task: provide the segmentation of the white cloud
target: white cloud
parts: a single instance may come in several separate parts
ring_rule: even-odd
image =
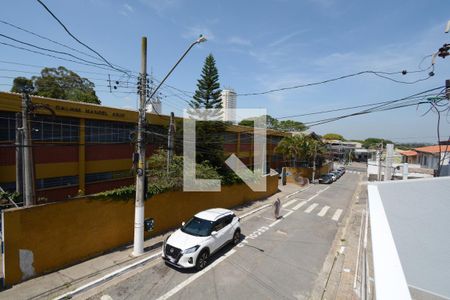
[[[297,35],[305,32],[308,30],[300,30],[293,32],[286,35],[285,35],[269,44],[269,47],[274,47],[284,43],[296,36]]]
[[[252,46],[252,42],[248,39],[243,38],[238,36],[230,36],[232,37],[228,38],[227,43],[229,44],[241,46]]]
[[[126,2],[123,6],[124,8],[130,12],[134,12],[134,8],[132,6],[127,3]]]
[[[119,13],[125,16],[128,16],[129,14],[134,12],[134,8],[129,4],[128,3],[124,3],[122,6],[121,11],[120,9]]]
[[[156,12],[159,16],[164,16],[165,13],[170,10],[180,8],[182,4],[182,0],[139,0],[142,4],[150,8]]]
[[[204,26],[197,25],[193,26],[188,26],[182,34],[182,37],[186,39],[196,39],[201,35],[205,36],[209,41],[214,40],[215,36],[211,30]]]

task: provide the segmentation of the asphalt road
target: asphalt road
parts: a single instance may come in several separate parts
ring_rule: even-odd
[[[118,278],[107,287],[98,287],[95,295],[92,299],[205,299],[309,299],[315,282],[331,247],[339,226],[344,219],[361,177],[357,172],[346,174],[336,182],[330,185],[316,185],[284,202],[282,211],[283,219],[274,221],[272,209],[265,209],[243,220],[241,224],[243,236],[242,242],[237,247],[228,246],[212,257],[210,264],[205,270],[198,272],[191,270],[179,270],[169,266],[159,259],[126,278]]]

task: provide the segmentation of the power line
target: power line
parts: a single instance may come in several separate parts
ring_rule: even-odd
[[[378,106],[369,109],[354,113],[340,116],[331,118],[324,119],[316,121],[309,122],[303,123],[310,127],[315,126],[322,125],[326,123],[332,122],[346,118],[366,114],[376,112],[402,108],[424,104],[431,104],[430,100],[425,101],[421,101],[407,104],[398,104],[397,106],[385,107],[384,106],[397,103],[401,101],[410,100],[416,96],[429,92],[432,90],[441,89],[442,87],[437,88],[418,93],[410,96],[395,100],[390,101],[390,103],[382,104]]]
[[[0,36],[18,43],[31,47],[41,50],[53,53],[65,55],[93,65],[104,66],[109,66],[106,64],[102,63],[98,63],[84,59],[70,53],[64,51],[60,51],[47,48],[38,46],[31,43],[25,42],[12,37],[8,36],[4,34],[0,33]]]
[[[74,48],[46,37],[31,31],[23,28],[17,25],[15,25],[4,20],[0,19],[0,23],[2,23],[9,26],[22,31],[30,34],[40,38],[51,42],[55,44],[66,48],[76,52],[87,56],[97,60],[101,60],[101,59],[97,57],[87,53]]]
[[[319,111],[301,114],[276,117],[277,120],[284,119],[296,118],[306,116],[322,114],[347,110],[351,110],[359,108],[374,106],[380,104],[389,103],[393,100],[389,100],[387,101],[377,102],[360,105],[355,106],[351,106],[335,109]],[[421,98],[424,96],[419,96],[417,97]],[[432,94],[428,95],[431,96],[431,95]]]
[[[47,67],[49,66],[36,65],[32,64],[28,64],[10,61],[0,60],[0,63],[15,65],[31,67],[36,68],[40,68],[42,69]],[[78,73],[82,73],[98,75],[102,75],[106,76],[109,74],[107,73],[101,73],[88,71],[80,70],[71,70]],[[106,69],[104,70],[115,72],[117,72],[118,71]],[[129,76],[132,77],[134,76]]]
[[[11,47],[17,49],[30,52],[41,55],[51,57],[53,58],[62,60],[79,64],[97,68],[109,71],[110,69],[102,67],[101,66],[89,63],[85,63],[80,61],[71,60],[71,59],[64,58],[50,54],[34,50],[26,48],[11,44],[3,42],[0,42],[0,44]]]
[[[366,74],[370,74],[399,83],[408,84],[414,84],[428,79],[433,76],[434,76],[434,72],[430,72],[426,78],[422,78],[411,82],[397,80],[392,78],[385,75],[390,75],[401,74],[406,75],[408,72],[405,70],[397,72],[392,72],[372,71],[368,70],[341,76],[321,81],[285,87],[258,92],[238,93],[237,96],[252,96],[268,94],[278,92],[289,90],[297,89],[307,87],[319,85],[336,81]],[[421,70],[417,72],[422,72]],[[412,73],[417,71],[413,71]]]
[[[36,1],[41,4],[48,13],[56,20],[71,37],[80,44],[87,48],[88,49],[93,52],[109,65],[112,68],[116,70],[124,73],[128,75],[129,71],[117,68],[107,60],[99,53],[95,50],[86,44],[81,41],[71,33],[68,29],[56,15],[40,0]]]

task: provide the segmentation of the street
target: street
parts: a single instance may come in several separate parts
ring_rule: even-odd
[[[98,287],[79,297],[83,298],[91,296],[91,299],[182,299],[306,299],[310,297],[316,281],[334,240],[339,227],[344,220],[353,196],[361,178],[361,174],[349,172],[332,185],[317,185],[284,201],[282,211],[283,218],[279,220],[274,219],[272,210],[268,208],[249,216],[241,221],[243,235],[241,243],[236,247],[226,246],[212,257],[210,264],[205,270],[197,273],[193,270],[179,270],[166,265],[161,259],[151,262],[130,274],[126,274]]]

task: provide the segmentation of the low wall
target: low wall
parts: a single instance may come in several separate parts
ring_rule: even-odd
[[[312,180],[313,169],[312,168],[308,168],[300,167],[296,168],[292,167],[288,167],[287,170],[290,174],[287,178],[287,182],[292,183],[301,183],[299,178],[307,178],[308,180]],[[332,170],[333,163],[331,161],[330,163],[322,165],[322,167],[316,169],[315,179],[319,178],[320,175],[328,173]]]
[[[134,201],[76,199],[25,208],[11,209],[3,211],[4,263],[4,285],[9,286],[35,276],[65,267],[129,243],[133,241],[134,217]],[[145,218],[153,218],[155,222],[154,230],[150,233],[146,233],[145,238],[157,235],[168,230],[180,226],[181,221],[185,221],[201,210],[216,207],[230,208],[251,201],[257,200],[274,194],[278,189],[278,176],[267,177],[267,192],[253,192],[246,184],[222,187],[222,192],[170,192],[157,195],[145,202]]]

